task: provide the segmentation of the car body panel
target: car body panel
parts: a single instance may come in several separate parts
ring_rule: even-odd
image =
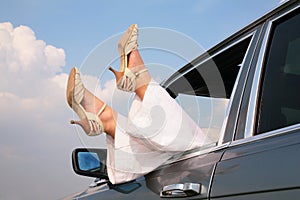
[[[208,198],[211,177],[214,171],[215,165],[220,159],[224,151],[225,150],[217,150],[213,152],[207,153],[197,156],[165,166],[145,176],[146,178],[147,187],[152,191],[157,194],[157,199],[159,199],[159,195],[163,187],[169,185],[181,183],[200,183],[202,187],[201,188],[201,194],[196,197],[200,199],[204,199]]]
[[[255,193],[276,192],[277,194],[281,191],[288,194],[287,190],[293,190],[296,188],[300,188],[300,168],[299,170],[300,160],[298,158],[300,154],[300,131],[296,129],[296,131],[278,134],[263,138],[256,139],[242,143],[237,142],[232,144],[225,153],[221,161],[217,165],[216,171],[213,180],[211,195],[211,197],[222,197],[230,195],[235,196],[237,195],[242,196]]]

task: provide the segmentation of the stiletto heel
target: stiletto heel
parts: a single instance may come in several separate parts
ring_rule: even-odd
[[[116,70],[111,67],[109,67],[109,70],[112,71],[116,78],[116,82],[117,82],[121,79],[124,74],[124,72],[120,72]]]
[[[138,28],[137,24],[132,24],[128,29],[121,38],[118,44],[118,49],[120,56],[120,72],[115,70],[111,67],[109,68],[114,74],[116,78],[116,80],[117,88],[124,91],[130,92],[134,92],[138,86],[137,87],[136,80],[140,75],[141,74],[147,71],[147,69],[142,69],[136,72],[132,71],[133,70],[128,69],[128,56],[132,51],[138,47],[137,41],[138,37]]]
[[[103,124],[99,118],[99,117],[104,110],[106,106],[105,102],[97,114],[92,113],[85,110],[81,104],[83,100],[86,89],[83,84],[81,80],[80,75],[77,68],[75,67],[71,69],[71,70],[68,81],[67,88],[66,97],[67,95],[67,101],[70,107],[76,112],[80,119],[79,121],[71,120],[70,123],[73,124],[77,124],[81,126],[83,128],[87,135],[92,136],[99,135],[104,132],[104,129]]]

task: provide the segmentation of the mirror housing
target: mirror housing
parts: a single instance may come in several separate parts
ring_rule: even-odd
[[[78,148],[72,151],[72,164],[74,172],[79,175],[104,179],[108,180],[107,168],[106,165],[107,151],[106,149],[86,148]]]

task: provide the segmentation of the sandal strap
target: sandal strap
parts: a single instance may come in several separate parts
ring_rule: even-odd
[[[106,107],[106,105],[108,104],[104,103],[103,106],[102,106],[97,114],[97,116],[100,116]]]
[[[104,132],[104,130],[103,123],[99,120],[98,116],[93,113],[88,112],[86,113],[90,128],[90,132],[88,133],[87,134],[87,135],[92,136],[100,135],[100,134]]]
[[[145,69],[139,71],[135,73],[135,75],[136,77],[143,73],[148,71],[149,70],[145,68]]]
[[[75,75],[75,88],[76,88],[74,93],[73,96],[75,102],[79,104],[80,104],[83,98],[84,98],[84,94],[85,88],[81,80],[79,72],[77,71]]]
[[[133,73],[130,69],[126,68],[125,69],[124,74],[122,78],[118,81],[117,85],[118,89],[129,92],[134,92],[136,89],[136,78],[142,74],[143,73],[148,71],[147,69],[143,69],[137,72]]]

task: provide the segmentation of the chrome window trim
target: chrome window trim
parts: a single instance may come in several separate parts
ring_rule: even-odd
[[[229,146],[232,147],[241,145],[247,143],[254,142],[259,140],[271,138],[276,136],[283,135],[289,133],[293,131],[300,130],[300,124],[297,124],[293,125],[278,129],[267,132],[262,134],[256,135],[251,137],[238,140],[232,142]]]
[[[247,115],[244,134],[244,138],[247,138],[252,136],[253,131],[254,127],[255,115],[254,109],[256,112],[257,101],[256,101],[258,96],[259,84],[261,76],[262,66],[265,54],[264,54],[266,49],[268,38],[269,40],[269,35],[271,27],[271,24],[268,24],[267,30],[264,36],[258,59],[256,66],[254,77],[251,89]]]
[[[244,134],[244,138],[248,138],[253,136],[254,134],[255,120],[255,115],[257,110],[258,102],[259,88],[261,80],[263,64],[264,64],[266,53],[267,44],[270,38],[270,35],[271,29],[275,21],[287,15],[300,7],[299,5],[294,8],[274,18],[268,22],[268,24],[264,37],[261,49],[259,55],[258,60],[255,71],[254,78],[251,89],[250,97],[248,107],[247,117]],[[261,133],[264,134],[266,133]]]
[[[252,37],[250,41],[245,54],[239,70],[231,95],[229,99],[228,105],[226,111],[225,116],[222,127],[221,127],[219,140],[217,144],[217,146],[221,145],[223,143],[225,135],[225,131],[227,126],[228,119],[232,105],[235,94],[236,93],[237,85],[240,79],[241,74],[244,69],[244,64],[249,52],[251,45],[253,44],[254,36],[257,31],[257,29],[255,29],[255,30],[248,34],[243,37],[243,39],[247,39],[248,37]],[[238,107],[240,108],[241,104],[241,102],[240,100]],[[240,43],[243,40],[239,40]]]

